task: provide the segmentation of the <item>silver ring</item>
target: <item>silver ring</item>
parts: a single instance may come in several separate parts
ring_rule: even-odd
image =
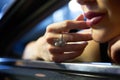
[[[62,33],[60,38],[59,39],[55,39],[54,46],[58,47],[62,47],[65,46],[66,42],[63,37],[63,33]]]

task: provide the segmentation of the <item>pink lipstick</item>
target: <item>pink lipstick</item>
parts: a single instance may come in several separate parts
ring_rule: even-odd
[[[105,14],[105,13],[92,12],[88,11],[90,12],[87,12],[84,14],[87,19],[87,21],[88,25],[92,26],[98,24],[103,18]]]

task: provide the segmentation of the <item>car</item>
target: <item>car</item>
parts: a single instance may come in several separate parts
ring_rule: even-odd
[[[0,0],[0,38],[1,36],[0,43],[0,79],[3,80],[99,80],[103,79],[108,80],[119,80],[120,76],[120,67],[119,65],[115,65],[111,63],[103,63],[95,62],[97,63],[92,62],[86,63],[70,63],[66,62],[60,63],[51,62],[47,62],[39,60],[23,60],[21,57],[23,53],[25,47],[27,43],[34,40],[43,35],[46,29],[47,25],[51,24],[52,23],[62,21],[68,19],[74,19],[78,14],[82,14],[82,11],[74,10],[78,8],[72,8],[78,6],[75,2],[75,0],[70,0],[72,1],[66,0]],[[71,15],[72,13],[76,13],[75,15]]]

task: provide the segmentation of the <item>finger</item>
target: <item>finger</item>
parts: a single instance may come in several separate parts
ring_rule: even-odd
[[[64,34],[64,40],[68,42],[72,42],[85,41],[91,40],[92,38],[91,34],[87,33],[89,34],[85,33],[87,34],[75,33],[68,33]]]
[[[63,35],[63,39],[67,42],[73,42],[86,41],[92,40],[92,38],[91,34],[87,33],[89,34],[85,33],[87,34],[75,33],[66,33]],[[56,40],[60,38],[61,38],[61,34],[57,34],[53,36],[47,38],[46,41],[47,42],[52,45],[53,45]]]
[[[84,31],[76,33],[65,33],[63,34],[63,38],[67,43],[71,42],[75,42],[86,41],[92,40],[91,32],[87,31],[82,32]],[[48,33],[48,35],[47,33],[45,37],[46,37],[45,41],[46,39],[46,42],[53,46],[57,39],[60,39],[62,34],[52,33]]]
[[[73,29],[85,29],[90,28],[86,22],[84,21],[77,21],[71,20],[67,20],[59,23],[55,23],[48,26],[46,31],[48,32],[59,33],[64,32],[68,32]]]
[[[109,40],[108,50],[108,54],[111,58],[112,61],[116,63],[120,63],[120,36],[119,36],[115,38],[110,41]]]
[[[85,16],[81,15],[79,16],[74,20],[79,21],[83,20],[84,22],[84,17]]]
[[[92,37],[90,33],[89,32],[87,33],[64,33],[63,36],[64,41],[67,43],[75,42],[86,41],[92,40]],[[61,38],[61,34],[49,33],[46,38],[46,40],[45,38],[46,42],[53,46],[56,41],[57,40]]]
[[[63,34],[57,33],[47,33],[46,35],[45,33],[45,38],[46,42],[52,45],[53,45],[56,40],[61,38],[61,35]]]
[[[78,43],[67,44],[63,47],[57,47],[51,46],[49,49],[50,53],[54,55],[55,54],[63,54],[65,52],[80,51],[80,49],[83,49],[87,46],[88,42],[82,42]]]
[[[54,59],[52,60],[59,63],[60,62],[61,62],[73,59],[79,56],[80,56],[83,51],[84,50],[79,50],[81,51],[77,51],[64,54],[59,54],[51,59]]]

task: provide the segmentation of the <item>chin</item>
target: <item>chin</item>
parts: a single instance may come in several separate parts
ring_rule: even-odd
[[[93,40],[99,43],[104,43],[108,41],[101,39],[97,39],[93,38]]]
[[[111,39],[106,36],[97,36],[99,35],[96,36],[92,35],[93,40],[100,43],[104,43],[109,41]]]
[[[107,42],[107,40],[99,39],[92,39],[95,41],[99,43],[103,43]]]
[[[99,29],[100,30],[94,29],[92,29],[92,36],[93,40],[100,43],[104,43],[109,41],[109,39],[110,41],[113,35],[109,35],[110,33],[102,29],[101,30]]]

